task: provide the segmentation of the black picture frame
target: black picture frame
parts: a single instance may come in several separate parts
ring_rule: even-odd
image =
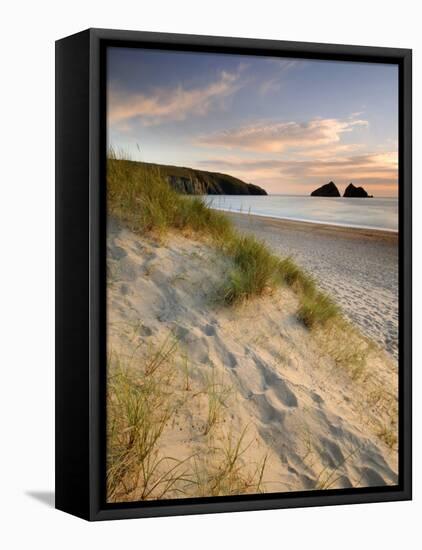
[[[412,101],[412,52],[408,49],[324,44],[97,29],[89,29],[56,42],[56,508],[88,520],[101,520],[314,506],[408,500],[412,497],[411,313],[411,261]],[[399,70],[399,397],[399,485],[376,488],[335,489],[253,496],[222,497],[138,503],[110,504],[105,503],[105,338],[106,321],[105,300],[105,157],[106,153],[105,98],[105,51],[108,46],[136,47],[254,55],[398,64]]]

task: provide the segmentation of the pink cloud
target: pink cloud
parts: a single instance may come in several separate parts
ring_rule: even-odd
[[[240,149],[258,152],[281,152],[289,148],[313,148],[340,142],[341,135],[346,132],[351,132],[356,126],[367,126],[368,122],[364,120],[315,119],[305,123],[289,122],[267,123],[263,122],[234,129],[227,130],[201,137],[199,141],[202,145],[233,149]]]
[[[187,89],[181,85],[175,88],[162,88],[154,90],[150,95],[140,94],[129,94],[112,86],[109,91],[108,112],[109,123],[122,127],[135,118],[140,118],[144,125],[155,125],[167,121],[183,120],[192,115],[204,116],[219,104],[222,100],[234,94],[240,88],[239,74],[222,71],[218,79],[204,87]]]

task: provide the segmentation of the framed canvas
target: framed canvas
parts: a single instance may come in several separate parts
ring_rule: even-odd
[[[411,50],[399,49],[91,29],[56,42],[56,508],[89,520],[97,520],[404,500],[411,499]]]

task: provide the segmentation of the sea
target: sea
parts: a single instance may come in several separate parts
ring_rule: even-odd
[[[382,230],[398,232],[398,198],[342,198],[301,196],[272,194],[259,196],[241,195],[208,195],[203,198],[211,208],[220,210],[283,219],[351,227]]]

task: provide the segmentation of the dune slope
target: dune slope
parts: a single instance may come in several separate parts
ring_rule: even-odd
[[[154,349],[164,349],[161,369],[168,369],[166,400],[171,404],[171,414],[166,418],[154,452],[161,458],[156,471],[173,468],[181,474],[167,484],[159,483],[148,492],[136,481],[120,484],[108,500],[216,495],[243,492],[275,492],[388,485],[397,483],[397,376],[395,363],[375,346],[370,346],[358,369],[346,369],[328,344],[329,332],[310,332],[296,319],[297,297],[287,286],[237,307],[222,306],[216,299],[217,291],[231,265],[206,242],[170,232],[163,241],[137,235],[110,219],[108,230],[108,330],[109,377],[122,367],[130,370],[134,378],[144,369]],[[239,457],[227,478],[216,480],[237,445]]]

